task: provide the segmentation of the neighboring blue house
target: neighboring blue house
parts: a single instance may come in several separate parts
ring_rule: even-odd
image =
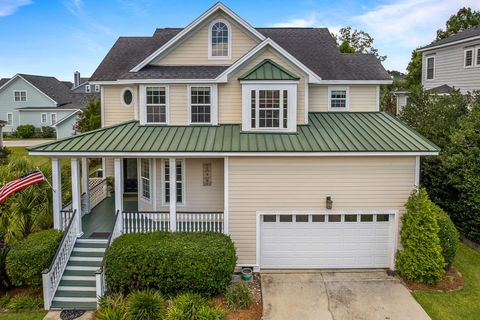
[[[71,82],[65,81],[60,81],[54,77],[23,74],[18,74],[9,79],[0,79],[0,119],[8,122],[3,131],[8,132],[14,132],[18,125],[30,124],[36,127],[50,126],[56,129],[58,139],[69,136],[75,133],[74,126],[77,120],[77,116],[87,105],[90,94],[86,93],[76,93],[73,89],[76,87]],[[99,95],[92,94],[92,98]]]

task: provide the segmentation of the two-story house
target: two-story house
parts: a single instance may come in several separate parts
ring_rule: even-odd
[[[90,78],[88,77],[81,77],[81,75],[79,71],[75,71],[74,76],[74,81],[71,90],[76,93],[83,93],[88,94],[94,96],[97,98],[101,97],[100,96],[100,85],[92,85],[90,82]]]
[[[61,138],[70,136],[75,133],[74,126],[77,120],[77,116],[87,105],[90,98],[95,98],[95,94],[77,93],[73,89],[72,82],[60,81],[54,77],[25,74],[18,74],[13,77],[0,79],[0,119],[6,121],[5,132],[10,133],[14,132],[18,126],[28,124],[39,128],[47,126],[52,127],[56,130],[57,138]]]
[[[273,268],[394,268],[394,256],[398,244],[399,218],[404,210],[404,204],[419,180],[420,156],[438,154],[437,147],[408,127],[385,113],[379,112],[379,85],[392,83],[388,73],[373,54],[341,54],[327,28],[256,28],[221,3],[214,5],[184,28],[157,28],[152,36],[119,38],[89,80],[101,86],[102,129],[29,149],[31,154],[52,156],[55,228],[66,229],[76,267],[93,256],[88,254],[88,245],[107,246],[111,239],[128,232],[216,230],[230,235],[236,246],[239,267],[253,267],[256,270]],[[45,274],[47,308],[61,308],[75,303],[78,308],[95,305],[95,290],[101,293],[101,280],[95,286],[83,282],[83,298],[73,294],[83,281],[90,281],[94,274],[75,274],[66,259],[55,261],[50,271]],[[96,208],[89,199],[100,192],[88,188],[88,158],[103,158],[106,175],[114,178],[115,198],[106,198]],[[71,157],[73,207],[61,210],[60,157]],[[63,278],[52,270],[66,264],[64,277],[76,276],[77,286],[57,285]],[[94,250],[100,266],[103,253]]]

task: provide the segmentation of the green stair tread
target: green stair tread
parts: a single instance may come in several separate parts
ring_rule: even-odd
[[[55,297],[69,297],[88,298],[96,298],[96,292],[94,288],[92,291],[79,291],[61,290],[57,290],[56,294],[55,292]]]
[[[96,284],[95,280],[61,280],[59,286],[71,286],[90,287],[95,287],[96,285]]]
[[[94,276],[96,273],[96,271],[92,270],[65,270],[63,276]]]
[[[80,257],[102,257],[104,256],[104,252],[85,252],[73,251],[71,255],[71,256]]]
[[[95,310],[97,307],[96,302],[69,302],[57,301],[53,301],[51,307],[51,309],[58,309],[79,310]]]
[[[101,261],[68,261],[67,266],[76,266],[93,267],[99,267],[103,264],[102,263]]]
[[[77,242],[74,247],[77,248],[107,248],[107,243],[81,243]]]

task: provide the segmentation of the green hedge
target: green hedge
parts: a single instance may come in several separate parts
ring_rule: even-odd
[[[20,286],[27,285],[40,287],[42,284],[42,271],[50,266],[51,262],[60,243],[63,235],[61,232],[51,229],[32,234],[12,247],[7,255],[6,264],[6,271],[11,283],[15,286]]]
[[[168,295],[184,292],[194,292],[206,295],[214,295],[225,291],[230,282],[236,263],[235,249],[232,241],[227,235],[216,233],[177,233],[157,232],[146,234],[126,234],[115,240],[107,250],[105,260],[106,265],[105,270],[108,288],[114,292],[127,292],[137,289],[156,289]]]
[[[437,218],[437,222],[440,229],[438,235],[440,240],[440,244],[442,248],[442,255],[444,258],[447,268],[453,263],[460,241],[458,232],[454,224],[447,213],[437,206],[436,205]]]

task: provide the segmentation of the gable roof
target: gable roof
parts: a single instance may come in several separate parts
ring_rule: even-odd
[[[54,108],[62,108],[66,109],[75,108],[84,108],[88,102],[87,94],[73,93],[65,83],[65,81],[61,81],[52,76],[43,76],[27,74],[18,74],[4,82],[0,82],[0,90],[4,88],[11,81],[19,77],[33,86],[44,95],[58,105]]]
[[[10,80],[10,78],[1,78],[0,81],[0,88]]]
[[[274,133],[242,132],[240,124],[224,124],[217,126],[141,126],[138,121],[131,121],[30,148],[29,152],[35,154],[92,154],[99,153],[111,155],[130,153],[146,154],[151,153],[174,153],[178,154],[193,153],[225,153],[241,156],[250,153],[260,154],[273,153],[287,153],[316,154],[339,153],[344,154],[373,153],[386,154],[390,153],[409,154],[438,154],[439,148],[397,119],[385,113],[375,112],[331,112],[309,113],[309,125],[298,125],[298,132],[294,134]]]
[[[299,80],[300,78],[294,75],[284,68],[276,63],[269,59],[265,59],[254,67],[249,71],[238,78],[238,80]]]
[[[456,90],[455,89],[446,84],[426,90],[427,92],[439,94],[449,94],[452,90]]]
[[[273,41],[324,80],[371,80],[390,81],[391,77],[377,58],[371,54],[346,54],[340,53],[333,38],[327,28],[257,28],[257,30]],[[115,81],[119,79],[127,79],[133,74],[130,70],[161,46],[171,39],[183,29],[176,28],[163,28],[156,30],[152,37],[120,37],[110,50],[93,74],[89,81]]]
[[[451,45],[458,43],[469,41],[476,39],[480,39],[480,25],[476,25],[478,26],[471,27],[461,32],[452,35],[446,38],[433,41],[433,42],[428,45],[419,48],[417,51],[424,51],[430,49]]]

